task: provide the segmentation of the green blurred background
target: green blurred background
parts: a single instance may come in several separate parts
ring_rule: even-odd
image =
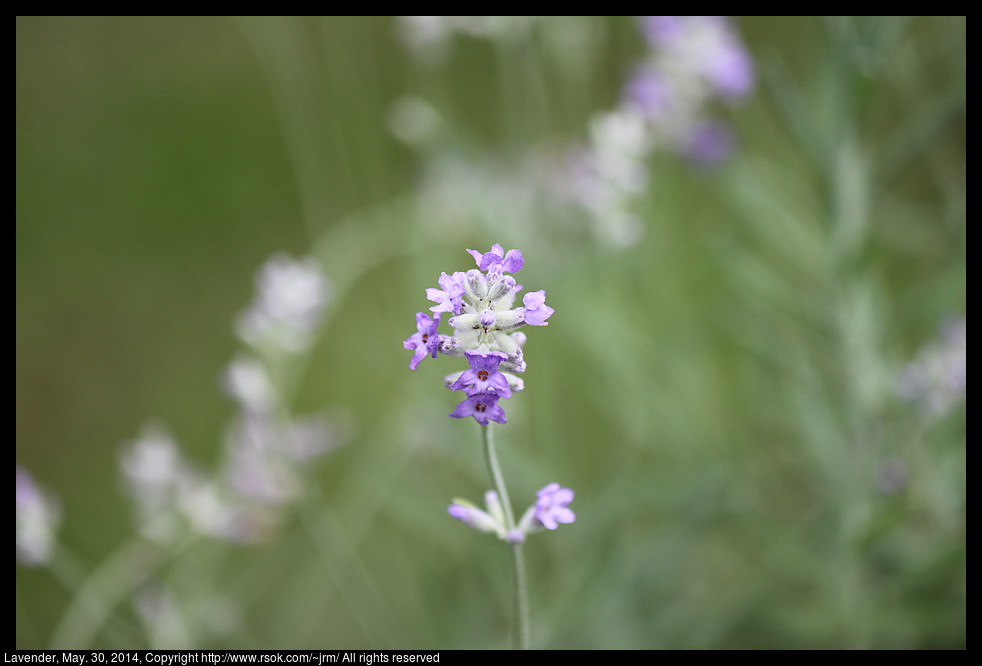
[[[519,511],[550,481],[576,489],[577,523],[528,541],[534,646],[545,648],[956,648],[965,646],[965,402],[938,416],[897,397],[897,379],[947,318],[965,314],[965,18],[742,18],[734,21],[758,66],[757,89],[742,107],[725,110],[741,142],[731,161],[713,172],[698,171],[670,153],[652,156],[650,186],[639,203],[646,230],[636,246],[613,248],[516,176],[523,159],[583,140],[592,115],[613,107],[644,42],[632,18],[551,17],[498,37],[455,35],[442,58],[415,58],[392,18],[17,18],[16,459],[59,498],[64,516],[58,539],[73,560],[68,572],[17,564],[17,647],[494,648],[509,646],[510,570],[505,546],[448,518],[451,497],[479,499],[487,487],[476,424],[446,418],[457,399],[440,386],[453,361],[426,361],[413,373],[402,345],[440,272],[473,267],[463,248],[518,247],[526,257],[521,283],[548,292],[552,324],[528,334],[526,390],[507,403],[509,424],[496,430],[503,466]],[[309,492],[270,542],[249,547],[203,539],[139,569],[167,588],[188,631],[185,645],[155,643],[141,627],[129,589],[71,645],[50,645],[70,607],[91,604],[76,588],[134,539],[133,512],[119,479],[119,452],[151,418],[166,424],[189,457],[205,468],[215,464],[234,405],[219,391],[218,376],[240,347],[231,324],[252,298],[256,268],[279,250],[316,256],[337,287],[318,344],[304,360],[293,411],[331,410],[346,425],[347,443],[309,472]],[[393,105],[411,95],[437,112],[438,138],[415,144],[393,136]],[[883,465],[901,465],[903,482],[883,488]]]

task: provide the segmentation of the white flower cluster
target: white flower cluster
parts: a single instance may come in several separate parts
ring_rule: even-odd
[[[929,416],[943,416],[966,398],[966,343],[967,335],[965,317],[960,317],[943,322],[939,338],[923,347],[914,360],[907,365],[900,376],[897,387],[898,394],[906,400],[917,403]]]
[[[251,305],[240,317],[237,323],[237,333],[244,342],[252,347],[277,349],[292,352],[300,352],[306,349],[311,341],[312,334],[320,324],[322,314],[332,295],[333,287],[313,258],[296,260],[285,254],[277,254],[267,261],[258,272],[256,278],[257,295]]]
[[[138,529],[148,538],[160,542],[171,540],[186,527],[209,536],[243,542],[258,542],[270,535],[280,521],[282,509],[302,495],[301,465],[335,448],[339,437],[325,416],[290,417],[286,412],[281,389],[273,380],[267,360],[281,352],[293,354],[307,349],[318,326],[330,293],[330,283],[312,258],[297,260],[278,253],[257,272],[257,297],[236,323],[238,334],[252,349],[239,355],[222,374],[221,387],[239,406],[239,413],[227,431],[224,458],[216,474],[208,475],[186,460],[174,438],[162,427],[151,423],[120,457],[125,486],[136,503]]]
[[[28,472],[18,464],[16,470],[16,550],[19,561],[28,566],[35,566],[48,562],[52,556],[56,539],[56,531],[60,522],[61,512],[58,502],[49,492],[39,487]]]

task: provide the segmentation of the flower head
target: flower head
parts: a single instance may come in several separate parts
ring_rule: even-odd
[[[472,416],[483,426],[492,420],[502,424],[506,422],[504,411],[497,402],[524,388],[524,382],[514,374],[526,370],[523,347],[527,338],[520,329],[525,326],[544,326],[555,310],[545,304],[545,290],[526,293],[522,306],[515,307],[516,297],[523,288],[509,273],[519,271],[524,265],[523,254],[515,248],[507,252],[496,242],[488,253],[467,249],[479,267],[465,272],[440,273],[439,288],[426,289],[427,297],[437,304],[430,307],[432,316],[424,312],[417,313],[417,332],[404,341],[404,347],[414,353],[409,367],[415,370],[423,358],[440,354],[467,360],[470,368],[446,375],[445,385],[452,390],[463,390],[468,398],[457,405],[451,416],[457,418]],[[453,330],[453,335],[439,334],[438,329],[443,312],[450,313],[447,322]]]

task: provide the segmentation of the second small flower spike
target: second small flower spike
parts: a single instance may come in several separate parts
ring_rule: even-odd
[[[535,518],[547,529],[554,530],[558,527],[558,523],[568,524],[575,521],[575,513],[567,507],[573,500],[574,494],[571,489],[563,488],[557,483],[552,483],[540,490],[537,494],[537,499],[534,509]]]

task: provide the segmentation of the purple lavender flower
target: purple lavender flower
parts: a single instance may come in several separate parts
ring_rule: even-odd
[[[465,400],[458,404],[456,408],[449,416],[456,418],[465,418],[471,415],[481,426],[487,426],[490,419],[502,425],[507,423],[504,411],[497,403],[501,396],[495,393],[478,393],[471,395]]]
[[[554,309],[545,305],[545,299],[546,293],[543,289],[538,291],[528,293],[523,297],[524,309],[524,323],[534,326],[545,326],[549,324],[545,321],[554,313]]]
[[[720,165],[733,153],[736,141],[734,134],[728,126],[720,122],[708,121],[696,127],[689,136],[684,147],[686,158],[695,164],[706,167],[714,167]]]
[[[677,16],[645,16],[641,18],[641,29],[649,43],[656,47],[664,47],[680,37],[684,32],[683,17]]]
[[[470,368],[464,371],[451,387],[452,390],[463,390],[469,395],[489,393],[495,393],[504,398],[510,397],[512,392],[507,379],[498,369],[499,364],[508,358],[506,354],[499,352],[492,352],[486,354],[468,350],[465,355],[470,364]]]
[[[575,513],[567,507],[574,499],[574,492],[567,488],[563,488],[557,483],[552,483],[537,492],[537,499],[534,509],[535,518],[547,529],[554,530],[558,527],[558,523],[568,524],[575,521]]]
[[[456,272],[451,276],[444,272],[440,276],[438,283],[441,289],[431,288],[426,289],[427,299],[436,302],[430,309],[433,313],[450,312],[459,315],[462,305],[462,299],[465,293],[463,282],[465,274],[461,272]]]
[[[714,49],[707,53],[704,68],[705,74],[717,94],[725,100],[732,102],[744,97],[754,88],[755,76],[754,62],[736,36],[730,30],[728,26],[724,27]]]
[[[670,109],[673,93],[670,82],[665,75],[656,68],[650,65],[637,66],[624,89],[624,99],[628,105],[635,108],[649,120],[657,119],[663,115]]]
[[[469,249],[467,250],[474,258],[480,270],[487,270],[491,273],[515,273],[522,269],[524,259],[522,253],[516,249],[512,249],[505,253],[502,246],[496,243],[492,247],[491,251],[483,254],[477,251]]]
[[[414,354],[409,367],[415,370],[423,358],[429,354],[435,359],[441,342],[438,330],[441,314],[435,314],[432,318],[424,312],[420,312],[416,315],[418,331],[404,341],[404,349],[413,350]]]

